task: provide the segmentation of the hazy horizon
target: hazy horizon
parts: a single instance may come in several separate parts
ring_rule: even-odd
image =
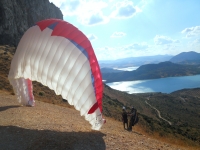
[[[170,55],[166,54],[164,55],[156,55],[144,56],[130,57],[120,58],[116,59],[102,60],[97,60],[100,61],[112,61],[125,59],[134,58],[139,58],[150,57],[163,56],[172,56],[172,57],[176,55]]]

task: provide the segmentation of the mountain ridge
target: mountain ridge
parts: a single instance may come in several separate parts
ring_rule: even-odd
[[[161,62],[170,61],[174,63],[185,64],[200,64],[200,53],[198,53],[194,51],[189,51],[191,52],[183,52],[176,55],[161,55],[147,56],[133,57],[129,57],[120,59],[112,60],[99,60],[100,67],[103,68],[105,67],[110,68],[115,68],[120,67],[118,68],[127,67],[131,67],[135,66],[135,67],[144,65],[149,64],[157,64]]]
[[[158,63],[163,61],[167,61],[173,57],[172,55],[156,55],[154,56],[147,56],[135,57],[131,57],[119,59],[113,60],[99,60],[99,63],[101,68],[106,67],[112,68],[123,67],[127,67],[140,66],[146,64],[154,63]]]
[[[171,58],[170,61],[174,63],[180,63],[184,61],[193,60],[200,60],[200,53],[194,52],[195,51],[192,51],[188,52],[183,52]]]
[[[149,64],[140,66],[138,69],[131,71],[114,72],[113,73],[111,69],[110,72],[104,72],[104,70],[102,70],[102,75],[104,81],[108,82],[129,81],[142,80],[151,79],[155,79],[169,77],[185,76],[192,75],[200,74],[200,69],[199,65],[184,65],[173,63],[169,61],[165,62],[163,62],[156,64]]]

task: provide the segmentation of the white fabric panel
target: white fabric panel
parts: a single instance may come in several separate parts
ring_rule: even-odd
[[[33,81],[37,81],[50,88],[54,90],[57,95],[62,95],[63,98],[68,100],[69,104],[74,105],[75,108],[80,111],[80,114],[85,116],[85,119],[89,121],[92,125],[92,129],[100,129],[103,123],[100,119],[96,119],[99,114],[102,114],[98,108],[93,114],[87,114],[90,108],[96,103],[96,99],[94,90],[91,79],[91,71],[89,62],[84,54],[72,43],[67,39],[63,37],[51,36],[52,30],[47,28],[41,32],[38,26],[34,26],[29,29],[22,38],[19,44],[15,54],[12,61],[11,68],[9,74],[9,79],[11,84],[12,84],[19,101],[23,104],[27,105],[29,98],[26,90],[27,86],[24,82],[24,78],[26,79],[28,78]]]
[[[92,124],[92,129],[97,130],[99,130],[105,122],[105,119],[102,118],[102,115],[99,109],[99,107],[94,113],[85,115],[85,119],[90,122],[91,126]]]
[[[37,43],[35,43],[36,46],[34,50],[31,51],[33,51],[31,57],[31,67],[32,65],[31,72],[31,77],[34,81],[35,80],[39,81],[40,77],[36,74],[38,74],[38,71],[39,65],[42,65],[38,63],[40,63],[40,59],[43,53],[44,53],[43,49],[44,50],[47,44],[49,38],[46,38],[46,36],[50,36],[50,34],[48,30],[44,30],[46,31],[42,31],[46,33],[47,34],[42,33],[44,34],[38,33],[39,37],[38,35],[38,39]]]
[[[14,80],[10,80],[11,83],[13,87],[15,93],[20,104],[21,103],[23,105],[35,106],[33,105],[35,105],[35,101],[29,98],[29,94],[28,89],[27,80],[23,78],[18,78]]]

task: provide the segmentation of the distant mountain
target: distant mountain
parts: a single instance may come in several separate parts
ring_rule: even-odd
[[[108,68],[104,67],[106,68],[101,68],[101,72],[106,73],[110,73],[123,72],[121,70],[111,69],[113,68]]]
[[[200,53],[194,52],[195,51],[191,51],[189,52],[183,52],[171,58],[170,61],[174,63],[191,64],[199,64],[200,62]]]
[[[113,68],[122,67],[120,68],[124,67],[128,67],[139,66],[147,64],[156,64],[164,61],[168,61],[174,56],[170,55],[157,55],[153,56],[148,56],[136,57],[132,57],[120,59],[114,60],[99,60],[99,64],[101,68],[106,67]]]
[[[200,67],[196,65],[186,65],[176,64],[169,61],[165,62],[162,62],[158,64],[149,64],[140,66],[137,70],[131,71],[126,71],[111,73],[102,72],[103,80],[106,80],[106,82],[128,81],[140,80],[151,79],[163,78],[167,77],[184,76],[199,74],[200,74]]]

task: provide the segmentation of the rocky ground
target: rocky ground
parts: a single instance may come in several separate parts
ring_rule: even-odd
[[[98,150],[102,150],[106,149],[111,150],[115,150],[119,149],[126,150],[160,150],[188,150],[192,148],[188,147],[182,147],[163,142],[161,140],[157,140],[147,136],[140,132],[140,128],[136,125],[132,132],[127,131],[122,128],[122,123],[114,120],[110,118],[106,118],[107,121],[100,131],[95,131],[91,130],[91,126],[84,118],[80,116],[78,111],[73,109],[55,105],[38,101],[36,101],[36,107],[28,107],[20,106],[15,97],[15,96],[9,94],[1,91],[0,94],[0,147],[1,150],[23,150],[28,149],[33,150],[40,149],[44,150],[59,149],[59,150],[64,149],[92,150],[93,149]]]

